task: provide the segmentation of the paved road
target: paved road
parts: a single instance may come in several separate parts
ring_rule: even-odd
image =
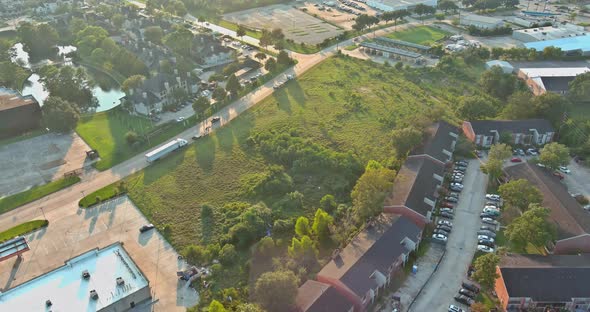
[[[572,160],[571,159],[568,167],[572,172],[569,174],[564,174],[565,178],[564,181],[568,188],[569,192],[574,193],[578,193],[582,194],[587,197],[590,197],[590,179],[587,178],[590,176],[590,169],[579,164]]]
[[[477,240],[476,233],[481,224],[479,216],[484,203],[487,180],[487,175],[481,172],[479,160],[470,161],[464,181],[465,188],[461,194],[459,202],[455,210],[455,217],[453,221],[453,229],[446,247],[446,253],[437,270],[409,310],[417,312],[428,311],[446,311],[450,304],[458,305],[453,298],[460,288],[461,282],[465,279],[469,265],[476,250]]]

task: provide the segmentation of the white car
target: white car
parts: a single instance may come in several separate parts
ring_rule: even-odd
[[[477,245],[477,250],[487,253],[492,253],[494,252],[494,248],[484,245]]]
[[[433,234],[432,237],[433,239],[438,240],[444,242],[448,241],[447,240],[447,236],[440,234]]]
[[[495,194],[486,194],[486,199],[491,200],[499,201],[502,198],[499,195]]]
[[[491,218],[484,217],[483,219],[482,217],[482,222],[488,224],[493,225],[497,225],[498,223],[499,222]]]
[[[463,189],[464,185],[463,187],[463,184],[459,183],[451,183],[450,185],[454,187],[456,187],[462,189]]]
[[[560,171],[564,173],[569,174],[571,173],[571,170],[565,166],[560,166],[559,168],[559,172]]]
[[[450,221],[446,220],[440,220],[436,223],[439,225],[445,225],[451,227],[452,227],[452,223]]]
[[[185,118],[183,117],[178,117],[177,119],[176,117],[176,122],[181,122],[185,120]]]
[[[545,168],[546,166],[545,165],[541,163],[537,163],[537,166],[541,168]]]
[[[453,214],[453,210],[449,208],[442,208],[441,207],[440,212],[444,212],[448,213]]]
[[[494,239],[489,236],[485,235],[479,235],[477,236],[478,240],[488,240],[492,242],[493,243],[495,242]]]
[[[485,207],[483,210],[484,213],[493,213],[497,214],[501,212],[497,209],[493,207]]]
[[[493,205],[488,205],[484,206],[484,209],[486,209],[486,208],[491,210],[495,210],[499,211],[499,208],[497,206]]]

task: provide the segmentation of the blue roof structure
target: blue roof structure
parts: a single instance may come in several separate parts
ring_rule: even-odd
[[[525,43],[525,47],[534,49],[538,51],[542,51],[546,47],[553,46],[561,49],[561,50],[566,52],[571,51],[580,50],[585,53],[590,52],[590,34],[585,34],[587,35],[572,37],[550,40]]]

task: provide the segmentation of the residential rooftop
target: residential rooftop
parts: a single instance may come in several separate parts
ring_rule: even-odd
[[[328,279],[339,280],[360,297],[364,297],[368,290],[377,286],[375,279],[371,278],[372,274],[376,271],[387,273],[391,265],[400,255],[408,253],[412,249],[406,240],[410,239],[413,243],[417,243],[417,239],[423,230],[407,217],[394,214],[382,213],[376,220],[371,223],[360,233],[317,274]]]
[[[590,298],[590,287],[587,286],[590,279],[590,267],[587,266],[580,267],[499,267],[508,295],[513,298],[531,298],[535,301],[540,302],[566,302],[572,300],[572,298]]]
[[[569,193],[565,186],[549,171],[527,163],[520,164],[508,167],[504,170],[510,179],[525,179],[529,181],[540,190],[543,195],[543,206],[550,209],[550,217],[551,221],[557,228],[558,239],[563,239],[590,233],[590,214],[582,208],[580,204]]]
[[[38,105],[36,100],[30,95],[26,96],[21,95],[20,92],[11,89],[0,87],[0,111],[12,109],[21,106],[34,105]]]
[[[520,71],[527,75],[529,78],[540,77],[575,77],[586,72],[590,72],[590,68],[586,67],[560,67],[558,68],[554,67],[552,68],[520,68]]]
[[[298,311],[311,312],[342,312],[349,311],[353,304],[341,294],[336,289],[330,285],[312,280],[308,280],[298,289],[298,293],[296,299],[296,304]]]
[[[121,243],[116,243],[102,249],[94,249],[71,259],[62,266],[56,269],[6,291],[0,294],[0,311],[46,311],[46,301],[50,300],[52,304],[51,309],[55,311],[65,311],[73,309],[79,311],[97,311],[149,285],[145,277],[124,249]],[[90,290],[96,290],[99,299],[94,300],[90,298]],[[82,273],[87,270],[90,275],[89,279],[83,279]],[[124,280],[124,285],[118,285],[117,280],[120,276]]]
[[[506,131],[514,133],[526,133],[533,129],[534,129],[541,133],[554,132],[554,128],[548,120],[542,119],[525,119],[523,120],[477,120],[469,121],[473,129],[475,134],[488,134],[492,131],[497,131],[501,132]]]
[[[450,161],[457,141],[459,132],[458,128],[444,121],[439,121],[425,129],[425,138],[422,144],[416,148],[411,153],[411,155],[427,155],[443,163]]]
[[[438,187],[441,185],[444,178],[444,165],[430,158],[423,156],[413,156],[408,158],[399,171],[395,181],[393,191],[385,201],[384,206],[405,206],[424,216],[428,216],[428,214],[434,207],[424,201],[427,197],[433,204],[438,196]]]

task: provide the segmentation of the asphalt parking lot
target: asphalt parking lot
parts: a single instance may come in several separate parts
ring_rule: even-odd
[[[185,267],[184,261],[178,259],[178,255],[169,243],[155,230],[139,233],[140,226],[148,223],[146,219],[127,197],[121,197],[90,209],[81,209],[67,205],[63,209],[53,210],[45,214],[50,224],[46,228],[27,235],[30,251],[24,253],[22,261],[14,257],[0,263],[0,291],[11,288],[63,265],[65,261],[94,248],[102,248],[118,241],[122,242],[127,252],[148,278],[154,301],[154,311],[185,311],[187,307],[195,305],[198,300],[198,294],[183,281],[179,281],[175,273]],[[0,215],[0,231],[5,229],[6,221]],[[24,222],[18,214],[9,218]],[[42,216],[40,211],[38,216],[27,216],[39,220]]]
[[[453,298],[461,287],[462,281],[466,280],[468,268],[475,253],[477,245],[477,237],[476,233],[481,225],[480,214],[484,203],[488,177],[479,169],[480,165],[479,159],[470,160],[463,183],[464,188],[460,195],[459,201],[454,210],[453,228],[446,245],[446,252],[438,268],[408,311],[418,312],[427,311],[447,311],[450,304],[465,307],[464,305],[456,303]]]
[[[87,164],[85,152],[91,149],[76,133],[66,134],[50,133],[6,145],[0,147],[0,173],[0,196],[6,196],[24,191],[34,186],[43,184],[62,177],[65,172],[81,168]]]
[[[322,42],[326,39],[332,38],[337,36],[343,32],[343,30],[335,26],[325,22],[289,5],[284,5],[280,4],[226,14],[222,18],[233,23],[247,26],[258,29],[270,29],[281,28],[286,38],[299,43],[312,44],[317,44]]]

